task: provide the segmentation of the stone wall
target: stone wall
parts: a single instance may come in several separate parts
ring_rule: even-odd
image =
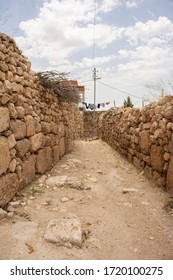
[[[85,138],[96,136],[95,134],[94,127],[94,111],[85,111],[83,112],[84,126],[84,137],[87,137]],[[96,131],[97,134],[97,126],[98,118],[102,112],[100,111],[96,111],[95,114]]]
[[[71,150],[75,133],[82,135],[83,127],[83,119],[79,112],[74,104],[62,101],[51,91],[46,91],[40,84],[37,77],[31,70],[31,64],[22,54],[16,45],[14,40],[0,32],[0,205],[2,207],[10,201],[16,192],[31,182],[35,179],[36,174],[41,174],[51,169],[54,164],[58,162],[63,155]],[[74,131],[77,123],[77,132]]]
[[[84,122],[83,111],[77,111],[79,112],[75,114],[75,139],[78,140],[83,138],[84,134]]]
[[[157,185],[161,187],[166,187],[169,192],[173,195],[173,96],[167,96],[146,106],[142,109],[125,108],[113,108],[101,115],[98,121],[98,136],[130,160],[138,167],[144,169],[145,173],[151,178],[153,178]]]

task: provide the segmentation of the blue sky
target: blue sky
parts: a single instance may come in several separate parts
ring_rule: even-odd
[[[96,102],[101,103],[111,101],[110,106],[115,102],[117,106],[122,106],[124,100],[129,94],[136,107],[140,107],[143,99],[152,100],[160,95],[160,88],[163,84],[167,94],[171,92],[170,82],[172,77],[173,61],[173,0],[55,0],[0,0],[0,31],[9,35],[15,39],[19,47],[32,63],[32,68],[34,71],[45,70],[56,70],[70,73],[68,79],[77,79],[79,83],[86,85],[86,102],[93,103],[93,83],[92,78],[94,66],[98,70],[97,75],[101,78],[97,82]],[[146,87],[147,84],[158,85],[158,90],[152,89]]]

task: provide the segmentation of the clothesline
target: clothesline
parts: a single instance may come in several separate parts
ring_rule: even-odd
[[[105,106],[109,105],[111,101],[107,101],[109,102],[102,103],[98,103],[96,104],[83,102],[84,106],[85,104],[86,109],[95,110],[93,109],[98,109],[102,107],[104,108]]]

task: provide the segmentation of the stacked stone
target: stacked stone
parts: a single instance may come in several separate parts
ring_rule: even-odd
[[[75,125],[75,139],[82,139],[84,136],[84,115],[83,111],[79,111],[77,112],[79,113],[75,114],[75,121],[74,119]]]
[[[97,124],[98,117],[103,113],[100,111],[96,111],[95,114],[95,120],[94,117],[94,111],[84,111],[84,135],[86,138],[90,137],[95,136],[94,133],[95,133],[94,129],[95,131],[95,127]],[[95,125],[94,123],[95,121]]]
[[[148,176],[154,179],[157,185],[162,187],[166,186],[169,191],[173,193],[173,96],[166,96],[158,101],[151,103],[143,108],[142,110],[130,108],[112,108],[100,117],[98,123],[98,134],[100,137],[114,148],[124,155],[138,167],[143,168]]]
[[[34,180],[37,173],[41,174],[48,170],[67,152],[71,149],[74,136],[76,107],[72,104],[65,103],[59,101],[57,95],[50,91],[46,90],[40,85],[37,77],[31,70],[31,64],[22,54],[16,45],[15,41],[3,33],[0,33],[0,206],[3,206],[10,201],[17,191],[25,186]]]

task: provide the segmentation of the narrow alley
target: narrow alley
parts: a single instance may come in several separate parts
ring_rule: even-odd
[[[15,197],[8,207],[8,216],[4,219],[0,221],[0,237],[1,241],[0,254],[0,259],[70,259],[75,260],[94,259],[98,260],[103,259],[111,260],[116,259],[173,259],[173,214],[171,200],[168,194],[148,180],[141,171],[137,169],[124,158],[119,155],[116,151],[100,140],[93,141],[76,141],[72,151],[66,155],[55,165],[51,171],[43,175],[19,193]],[[68,242],[60,246],[55,243],[46,242],[45,231],[50,220],[63,218],[65,217],[79,219],[82,235],[82,244],[77,246]],[[71,183],[57,186],[55,182],[57,178],[68,179]]]

